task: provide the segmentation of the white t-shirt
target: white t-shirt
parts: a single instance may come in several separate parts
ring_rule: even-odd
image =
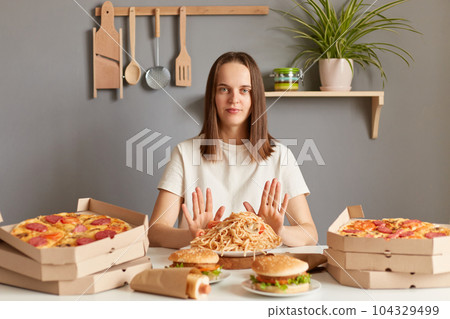
[[[281,201],[285,193],[288,193],[290,198],[303,194],[309,195],[309,191],[295,158],[292,153],[285,145],[275,142],[274,151],[268,159],[259,163],[250,161],[249,153],[245,145],[239,145],[227,144],[220,140],[220,146],[223,152],[223,160],[214,162],[202,157],[200,151],[200,141],[197,137],[181,142],[172,152],[170,161],[167,165],[158,187],[184,198],[189,211],[193,213],[192,194],[197,186],[202,190],[206,202],[206,187],[211,189],[213,201],[213,214],[222,204],[226,208],[223,218],[227,217],[233,212],[247,211],[242,203],[247,200],[257,213],[260,204],[265,182],[276,178],[281,182],[282,192]],[[186,220],[180,210],[179,227],[187,227]]]

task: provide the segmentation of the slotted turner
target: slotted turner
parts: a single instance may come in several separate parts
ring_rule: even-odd
[[[181,6],[180,9],[180,52],[175,62],[175,72],[176,78],[175,82],[176,86],[191,86],[191,59],[186,49],[186,6]]]

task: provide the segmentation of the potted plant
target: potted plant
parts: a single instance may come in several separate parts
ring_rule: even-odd
[[[381,52],[391,53],[398,56],[409,65],[409,60],[413,60],[411,55],[407,51],[392,43],[380,42],[361,42],[364,37],[375,32],[382,31],[397,32],[397,30],[404,30],[418,33],[405,19],[385,17],[384,12],[409,0],[396,0],[375,8],[373,3],[367,4],[362,0],[349,0],[343,6],[338,15],[330,0],[306,0],[302,2],[292,0],[304,17],[295,14],[291,11],[273,10],[296,22],[296,27],[282,27],[282,29],[294,34],[294,38],[303,40],[299,46],[301,50],[294,58],[293,65],[303,58],[305,73],[315,62],[319,61],[319,69],[322,86],[320,90],[334,90],[347,91],[351,90],[351,82],[353,75],[353,62],[360,65],[364,68],[369,65],[375,66],[380,72],[384,84],[387,78],[378,55]],[[347,78],[342,81],[336,72]]]

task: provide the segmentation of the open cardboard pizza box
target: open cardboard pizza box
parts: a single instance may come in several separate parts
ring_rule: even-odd
[[[358,206],[350,206],[345,209],[330,226],[327,233],[327,246],[333,249],[348,252],[378,253],[395,254],[426,255],[437,255],[450,254],[450,236],[428,239],[395,239],[387,240],[383,238],[367,238],[349,237],[343,236],[337,233],[340,227],[352,219],[364,219],[364,214],[362,208],[359,204]],[[450,227],[450,225],[441,225],[446,227]]]
[[[345,270],[340,267],[330,264],[327,265],[327,271],[342,285],[366,289],[392,289],[425,288],[450,287],[450,273],[434,274],[403,273],[399,272],[373,271],[351,270]]]
[[[41,264],[3,242],[0,241],[0,267],[41,281],[50,281],[73,280],[107,269],[112,265],[119,265],[138,258],[146,256],[148,245],[148,241],[133,243],[126,247],[115,250],[106,254],[101,254],[92,258],[73,264],[54,265],[48,264]]]
[[[142,257],[120,265],[116,265],[104,271],[93,274],[71,281],[49,281],[45,282],[32,278],[23,275],[0,267],[0,283],[23,288],[59,295],[79,295],[92,294],[120,287],[131,282],[132,278],[137,274],[152,267],[149,257]]]
[[[416,255],[396,254],[374,253],[347,252],[331,249],[325,249],[324,254],[328,260],[329,264],[349,270],[381,271],[423,274],[431,274],[450,273],[450,254],[434,255]]]
[[[148,219],[147,215],[124,208],[90,198],[83,198],[78,200],[77,212],[98,214],[102,214],[122,219],[131,225],[132,229],[116,235],[113,239],[107,238],[85,245],[77,247],[56,247],[45,249],[39,249],[11,235],[10,232],[16,225],[9,225],[0,227],[0,239],[7,243],[14,248],[41,264],[49,264],[58,265],[79,263],[88,259],[114,252],[116,250],[125,248],[138,242],[147,242]]]

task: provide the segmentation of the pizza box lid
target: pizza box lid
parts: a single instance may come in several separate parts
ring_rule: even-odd
[[[392,272],[427,274],[434,274],[450,272],[450,254],[436,255],[417,255],[395,254],[375,253],[353,252],[347,252],[331,249],[330,248],[323,251],[327,258],[329,264],[349,270],[385,271]]]
[[[104,214],[113,217],[119,218],[129,223],[133,228],[125,232],[118,234],[112,239],[110,237],[86,245],[75,247],[56,247],[44,249],[39,249],[25,242],[10,234],[15,225],[9,225],[0,227],[0,239],[26,255],[42,264],[52,264],[57,265],[78,263],[84,260],[122,248],[139,241],[145,241],[147,237],[148,225],[148,216],[134,211],[90,198],[82,198],[78,200],[77,212],[100,214]]]
[[[395,272],[375,271],[349,270],[330,264],[327,265],[327,270],[333,278],[337,280],[342,285],[366,289],[397,289],[420,288],[450,287],[450,272],[438,274],[429,274],[407,273]]]
[[[349,237],[343,236],[337,233],[338,229],[343,225],[352,219],[362,219],[365,215],[360,204],[355,206],[348,206],[336,219],[330,226],[327,233],[327,244],[330,248],[347,252],[366,252],[374,253],[424,255],[433,255],[446,254],[450,253],[450,236],[428,239],[395,239],[387,240],[383,238],[367,238]],[[443,226],[450,227],[449,225],[441,225]]]
[[[100,254],[94,257],[75,264],[67,264],[59,265],[41,264],[25,255],[19,251],[8,245],[4,242],[0,241],[0,267],[23,275],[43,281],[50,281],[73,280],[110,268],[113,265],[118,265],[146,255],[148,247],[148,241],[137,242],[126,247],[104,254]]]
[[[0,267],[0,283],[42,292],[59,295],[79,295],[92,294],[120,287],[129,283],[135,275],[147,269],[151,269],[152,265],[149,257],[145,256],[123,264],[114,266],[105,271],[95,273],[75,280],[67,281],[48,281],[44,282]]]

